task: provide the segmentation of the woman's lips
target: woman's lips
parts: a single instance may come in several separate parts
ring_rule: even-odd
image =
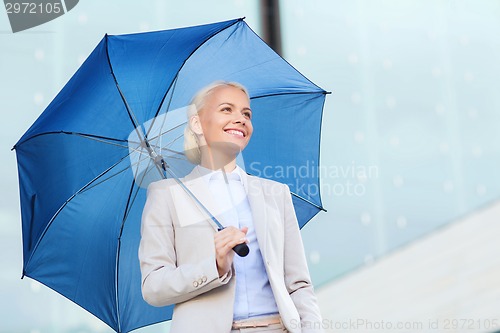
[[[246,136],[244,132],[240,130],[232,129],[229,129],[225,130],[226,133],[243,138]]]

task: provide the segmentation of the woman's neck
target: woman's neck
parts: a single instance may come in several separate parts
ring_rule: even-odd
[[[211,149],[201,149],[201,159],[200,166],[213,170],[217,170],[224,169],[225,172],[230,172],[234,170],[236,166],[236,156],[230,155]]]

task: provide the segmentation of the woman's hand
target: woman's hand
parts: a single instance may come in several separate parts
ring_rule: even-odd
[[[244,227],[240,230],[232,226],[230,226],[214,234],[214,238],[216,253],[216,261],[218,272],[220,277],[227,273],[230,269],[233,261],[234,253],[235,252],[231,249],[235,246],[242,243],[248,243],[246,238],[246,234],[248,230],[248,227]]]

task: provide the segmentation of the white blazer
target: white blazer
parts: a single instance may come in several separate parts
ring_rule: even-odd
[[[160,306],[175,304],[170,333],[196,332],[217,333],[230,332],[233,319],[233,309],[235,290],[234,269],[223,279],[219,278],[216,265],[214,239],[217,227],[213,222],[175,180],[169,179],[152,183],[148,188],[147,200],[143,212],[139,256],[142,278],[142,291],[144,299],[151,305]],[[283,322],[289,332],[321,332],[321,317],[308,270],[301,237],[288,186],[277,182],[245,174],[249,199],[255,231],[272,290]],[[217,209],[206,182],[196,167],[182,181],[203,204],[213,213]],[[216,216],[223,225],[228,225],[221,216]]]

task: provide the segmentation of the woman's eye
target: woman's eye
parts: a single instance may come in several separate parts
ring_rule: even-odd
[[[250,112],[245,112],[244,115],[246,117],[250,119],[251,119],[252,115]]]
[[[222,111],[227,112],[231,112],[231,108],[227,107],[225,108],[223,108]]]

